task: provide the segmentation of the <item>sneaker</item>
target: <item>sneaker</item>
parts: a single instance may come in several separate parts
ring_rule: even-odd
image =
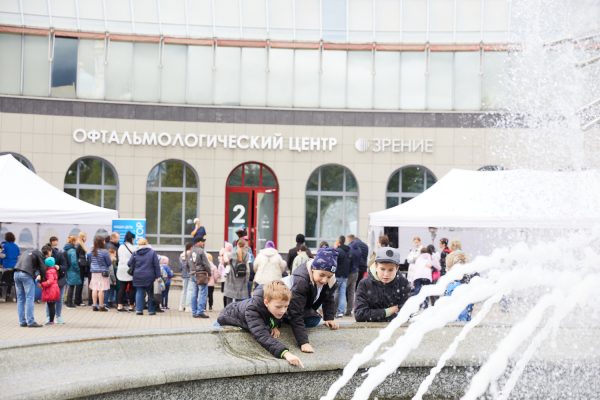
[[[99,310],[98,306],[93,306],[92,309],[94,312],[99,311]]]
[[[116,310],[119,312],[127,312],[127,310],[123,308],[121,308]]]
[[[36,322],[33,323],[28,325],[29,328],[38,328],[44,326],[42,325],[41,325]]]
[[[64,305],[68,308],[76,308],[75,305],[68,304]]]
[[[59,324],[65,324],[64,319],[60,316],[61,317],[57,317],[56,323]]]
[[[147,314],[149,315],[156,315],[156,312],[151,312],[149,313]]]
[[[54,321],[49,321],[44,324],[46,325],[54,325]]]
[[[143,312],[136,312],[136,315],[143,315]]]
[[[104,312],[108,312],[108,308],[104,306],[103,306],[101,307],[100,307],[99,311]]]
[[[209,318],[209,316],[204,313],[200,313],[202,314],[197,315],[197,317],[202,318]]]
[[[344,313],[337,313],[335,317],[336,318],[342,318],[344,317]]]
[[[27,323],[20,323],[20,327],[27,327],[28,326]]]
[[[178,309],[179,312],[183,312],[184,311],[184,307],[182,306],[181,305]]]
[[[192,311],[191,307],[187,308],[185,308],[185,312],[191,313]]]
[[[209,311],[213,311],[213,309],[210,305],[209,307]]]

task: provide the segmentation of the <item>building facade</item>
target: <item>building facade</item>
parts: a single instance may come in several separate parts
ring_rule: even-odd
[[[516,47],[510,37],[510,2],[501,0],[155,0],[23,1],[2,1],[0,13],[0,151],[13,153],[43,178],[64,191],[93,204],[116,209],[122,218],[147,218],[149,240],[159,249],[179,250],[193,228],[193,219],[198,216],[208,230],[208,248],[215,251],[241,227],[247,228],[256,248],[273,239],[280,249],[292,247],[296,233],[304,232],[311,247],[351,232],[366,237],[369,213],[404,202],[424,191],[452,168],[472,169],[506,167],[495,151],[506,139],[506,130],[496,126],[507,99],[501,80],[505,62]]]

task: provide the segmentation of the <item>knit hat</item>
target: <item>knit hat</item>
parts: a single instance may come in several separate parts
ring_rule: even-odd
[[[55,258],[53,257],[47,257],[44,261],[44,262],[47,267],[51,267],[55,266]]]
[[[266,242],[265,247],[266,248],[275,248],[275,246],[274,242],[269,240],[269,241]]]
[[[335,273],[337,267],[337,263],[338,251],[330,247],[324,247],[318,249],[317,253],[312,263],[312,269],[318,270],[322,270],[330,272]]]

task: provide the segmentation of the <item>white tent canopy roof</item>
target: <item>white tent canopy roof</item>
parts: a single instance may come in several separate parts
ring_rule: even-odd
[[[88,225],[110,226],[113,219],[118,218],[118,211],[99,207],[80,200],[56,188],[25,167],[11,155],[2,155],[0,159],[0,182],[2,182],[3,191],[0,197],[0,222],[59,224]]]
[[[386,210],[370,213],[370,228],[387,226],[396,227],[430,227],[501,228],[586,228],[600,223],[600,171],[595,170],[564,172],[521,170],[495,171],[471,171],[454,169],[426,191],[410,201]]]

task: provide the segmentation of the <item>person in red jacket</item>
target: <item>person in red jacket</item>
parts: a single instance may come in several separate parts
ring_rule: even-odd
[[[47,266],[46,275],[46,279],[41,283],[42,289],[42,301],[47,302],[49,313],[49,321],[45,325],[53,325],[56,312],[56,302],[58,302],[60,298],[60,289],[58,285],[58,275],[57,268],[61,268],[54,264],[56,264],[54,257],[49,257],[44,260],[45,265]]]

